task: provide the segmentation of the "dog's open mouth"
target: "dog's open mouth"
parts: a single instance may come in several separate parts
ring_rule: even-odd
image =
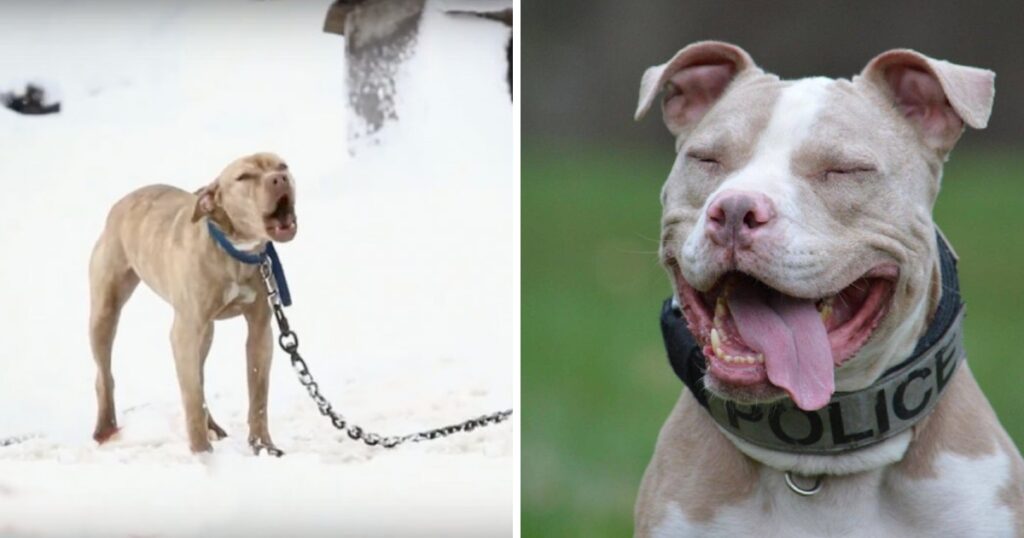
[[[708,292],[699,292],[685,281],[677,265],[671,262],[676,285],[688,326],[701,345],[708,364],[708,375],[713,376],[718,385],[737,389],[746,393],[766,393],[754,389],[774,386],[784,390],[800,409],[813,410],[826,406],[834,390],[834,369],[850,358],[863,346],[887,311],[898,271],[895,265],[878,266],[835,294],[813,299],[793,297],[770,287],[751,276],[738,272],[726,273]]]
[[[273,211],[264,216],[264,222],[265,228],[272,241],[283,242],[291,240],[295,235],[297,231],[297,223],[294,208],[294,202],[289,194],[284,194],[278,200],[274,207]]]

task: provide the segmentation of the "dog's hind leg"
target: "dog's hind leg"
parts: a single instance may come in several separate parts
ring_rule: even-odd
[[[97,398],[97,419],[93,439],[102,444],[118,431],[113,393],[114,385],[111,368],[112,347],[121,310],[139,283],[139,277],[132,269],[117,239],[105,235],[97,242],[92,254],[89,270],[91,307],[90,316],[90,341],[92,353],[97,366],[97,373],[95,385]]]
[[[200,350],[200,375],[203,385],[203,389],[205,394],[205,363],[212,343],[214,331],[214,324],[211,322],[208,326],[206,331],[204,332]],[[207,419],[208,437],[212,440],[220,440],[228,437],[226,431],[217,424],[213,418],[208,405],[207,407]]]

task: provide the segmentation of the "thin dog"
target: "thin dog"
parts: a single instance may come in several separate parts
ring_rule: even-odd
[[[89,268],[91,302],[90,343],[97,367],[96,388],[98,410],[93,439],[102,444],[118,432],[111,365],[112,346],[122,308],[141,280],[175,309],[170,338],[185,414],[190,449],[194,454],[213,450],[210,442],[227,436],[211,415],[205,401],[203,368],[214,336],[214,321],[243,315],[248,325],[246,351],[249,404],[249,443],[257,453],[262,449],[277,456],[282,452],[272,442],[267,423],[268,384],[273,348],[270,311],[258,267],[235,259],[211,237],[211,222],[239,252],[263,253],[269,241],[287,242],[297,234],[294,180],[282,158],[270,153],[258,153],[232,161],[214,181],[193,194],[168,185],[151,185],[130,193],[112,207],[104,229],[93,250]]]

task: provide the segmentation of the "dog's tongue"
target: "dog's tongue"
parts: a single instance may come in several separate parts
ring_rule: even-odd
[[[833,359],[826,329],[815,306],[814,301],[794,298],[762,286],[748,279],[742,279],[736,283],[727,298],[729,308],[740,334],[749,347],[764,354],[769,381],[775,385],[784,389],[799,408],[805,410],[818,410],[828,403],[834,390],[834,372]]]

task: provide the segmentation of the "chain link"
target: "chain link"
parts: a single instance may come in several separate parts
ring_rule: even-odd
[[[513,414],[511,409],[496,412],[468,419],[463,422],[399,436],[382,436],[376,433],[364,431],[361,427],[348,423],[344,416],[335,411],[331,403],[320,393],[319,386],[314,379],[305,361],[298,352],[299,342],[297,334],[291,329],[283,308],[272,273],[270,260],[265,258],[259,267],[268,295],[268,301],[272,310],[280,332],[278,342],[281,349],[289,354],[291,364],[297,375],[299,381],[306,389],[310,397],[316,405],[321,415],[328,417],[335,428],[344,432],[353,440],[360,441],[369,446],[381,446],[385,448],[393,448],[406,443],[416,443],[441,438],[459,432],[470,432],[476,429],[503,422]]]
[[[23,435],[18,435],[0,439],[0,448],[2,448],[22,443],[29,440],[34,438],[39,437],[39,434],[27,434]]]

